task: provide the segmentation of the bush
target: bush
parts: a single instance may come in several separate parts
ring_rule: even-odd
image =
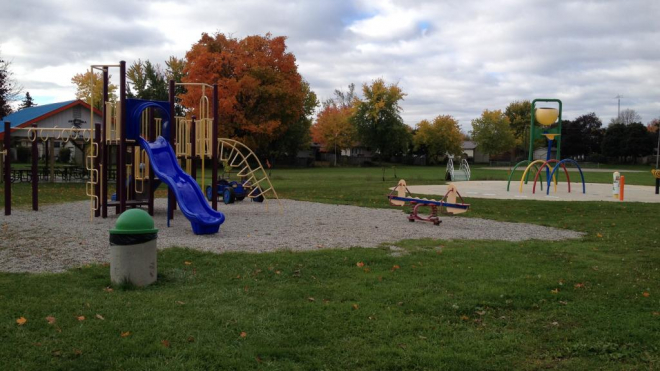
[[[29,162],[31,159],[31,149],[27,147],[19,146],[16,149],[17,157],[17,161],[22,163]]]
[[[59,152],[58,161],[62,163],[69,163],[71,158],[71,151],[70,149],[65,147],[66,148],[61,148]]]

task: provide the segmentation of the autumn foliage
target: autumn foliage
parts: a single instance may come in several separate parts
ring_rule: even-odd
[[[333,105],[326,105],[322,111],[318,114],[316,123],[311,127],[312,139],[314,142],[319,143],[325,147],[327,152],[332,151],[336,148],[339,150],[351,147],[355,141],[355,127],[351,121],[351,117],[353,113],[353,108],[349,106],[340,106],[332,104]]]
[[[219,132],[221,136],[237,139],[263,153],[268,149],[270,143],[282,138],[286,133],[288,128],[296,123],[303,113],[304,107],[305,93],[294,55],[287,51],[285,37],[273,37],[269,34],[262,36],[249,36],[241,40],[218,33],[212,36],[203,32],[201,39],[187,52],[184,82],[218,84],[219,92]],[[195,113],[201,96],[201,89],[188,89],[181,102]]]

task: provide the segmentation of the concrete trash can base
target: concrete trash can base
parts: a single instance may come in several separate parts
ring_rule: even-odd
[[[123,284],[127,283],[142,287],[151,284],[157,280],[157,231],[154,227],[153,219],[144,210],[132,209],[122,213],[115,224],[115,228],[110,231],[110,273],[112,284]]]
[[[156,239],[142,244],[134,245],[110,245],[110,252],[111,281],[115,284],[119,284],[130,283],[134,285],[142,287],[154,283],[157,278],[157,246]]]

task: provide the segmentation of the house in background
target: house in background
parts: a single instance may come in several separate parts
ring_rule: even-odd
[[[481,152],[475,142],[471,141],[463,141],[461,148],[462,148],[463,156],[467,158],[469,162],[478,163],[488,163],[490,159],[489,154]]]
[[[23,109],[15,112],[1,119],[1,121],[11,122],[11,128],[27,128],[34,124],[39,128],[89,128],[91,118],[91,107],[85,102],[81,100],[72,100],[63,102],[47,104]],[[71,161],[79,164],[83,164],[84,153],[83,151],[84,145],[82,139],[65,142],[61,140],[52,140],[54,155],[57,157],[61,148],[70,148],[72,154]],[[18,146],[26,147],[30,146],[30,142],[27,137],[29,131],[25,130],[12,131],[10,135],[18,140]],[[102,112],[94,108],[94,123],[102,123]],[[47,151],[45,147],[40,146],[39,151],[39,158],[45,157]],[[4,124],[0,126],[0,140],[4,139]],[[12,158],[16,159],[16,147],[11,150]]]

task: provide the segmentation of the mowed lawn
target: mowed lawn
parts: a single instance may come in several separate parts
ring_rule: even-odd
[[[597,202],[553,202],[468,199],[473,208],[466,216],[567,228],[585,232],[583,239],[555,242],[533,240],[529,242],[413,240],[399,241],[373,249],[321,250],[303,253],[283,252],[258,254],[237,253],[216,255],[180,248],[159,252],[159,282],[145,289],[110,286],[108,266],[84,266],[59,274],[0,274],[0,365],[2,370],[43,369],[272,369],[283,370],[518,369],[605,369],[642,370],[659,368],[660,360],[660,205],[652,204]],[[399,177],[411,184],[442,184],[444,167],[387,167],[383,181],[383,168],[345,168],[274,170],[271,176],[281,198],[388,208],[386,195]],[[84,199],[83,185],[41,185],[40,192],[43,203]],[[14,185],[16,207],[29,207],[29,185]],[[472,179],[506,179],[508,172],[475,168]],[[653,185],[650,173],[625,173],[627,184]],[[611,182],[611,173],[586,173],[587,182]]]

